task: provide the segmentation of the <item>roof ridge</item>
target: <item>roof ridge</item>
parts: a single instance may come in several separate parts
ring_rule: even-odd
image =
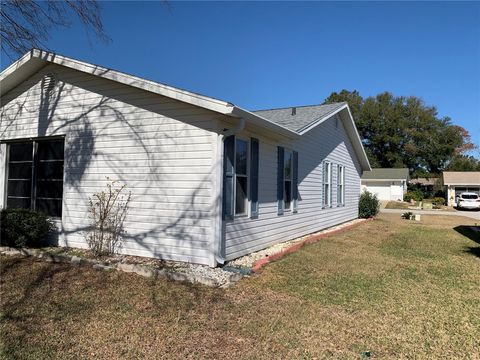
[[[318,107],[330,105],[343,105],[347,103],[345,102],[334,102],[336,103],[320,104],[305,105],[295,106],[289,106],[277,108],[263,109],[251,110],[251,112],[266,111],[277,110],[281,110],[295,108],[315,107]]]

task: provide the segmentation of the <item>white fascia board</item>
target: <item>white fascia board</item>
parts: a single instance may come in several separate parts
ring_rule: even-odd
[[[0,75],[0,83],[10,75],[21,68],[27,65],[29,61],[36,59],[43,61],[45,65],[51,63],[59,65],[120,83],[171,98],[216,112],[224,114],[229,114],[233,108],[233,104],[223,101],[169,86],[110,69],[69,58],[50,52],[34,49],[3,71]]]
[[[364,171],[370,171],[371,167],[359,134],[354,121],[353,117],[349,108],[348,104],[344,104],[335,110],[327,114],[313,123],[301,130],[300,133],[302,135],[323,123],[325,121],[333,116],[342,112],[346,111],[348,115],[348,123],[345,123],[345,127],[348,134],[352,142],[353,146],[359,157],[359,160]]]
[[[300,129],[299,133],[302,135],[306,133],[312,129],[318,126],[331,117],[338,113],[342,110],[349,107],[346,103],[340,107],[323,116],[312,123],[301,129]]]

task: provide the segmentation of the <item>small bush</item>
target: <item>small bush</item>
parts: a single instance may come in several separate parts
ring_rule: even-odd
[[[445,201],[446,200],[442,197],[435,197],[432,199],[432,203],[434,203],[436,205],[444,205]]]
[[[50,219],[43,213],[27,209],[17,209],[3,209],[0,214],[0,244],[4,246],[21,247],[27,246],[30,247],[40,247],[48,244],[47,236],[54,231],[54,225]]]
[[[418,201],[422,201],[424,197],[424,196],[421,190],[417,189],[413,189],[413,190],[406,191],[408,192],[404,195],[404,201],[409,202],[412,200]]]
[[[411,212],[406,212],[402,214],[401,217],[403,219],[409,220],[414,219],[414,214]]]
[[[111,255],[115,253],[121,245],[122,235],[124,232],[123,223],[127,214],[128,207],[131,197],[131,192],[124,193],[126,186],[121,184],[117,181],[112,181],[107,177],[107,181],[106,189],[96,193],[89,199],[89,213],[92,226],[86,237],[87,242],[90,249],[95,256]]]
[[[363,191],[360,196],[359,205],[359,218],[369,218],[373,217],[377,215],[379,211],[379,201],[376,195],[371,193],[367,191]]]

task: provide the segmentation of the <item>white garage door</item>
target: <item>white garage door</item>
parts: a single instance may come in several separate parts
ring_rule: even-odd
[[[371,183],[367,184],[367,190],[372,193],[376,195],[379,200],[390,200],[392,195],[391,192],[391,188],[390,183],[378,183],[372,184],[374,183]]]

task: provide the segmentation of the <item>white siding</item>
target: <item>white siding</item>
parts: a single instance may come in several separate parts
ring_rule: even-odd
[[[213,228],[215,213],[213,208],[212,173],[216,135],[211,132],[214,113],[181,102],[55,65],[49,65],[2,98],[0,129],[0,140],[22,139],[65,134],[65,172],[61,246],[86,247],[84,230],[90,225],[87,215],[87,199],[95,192],[104,189],[107,176],[124,182],[132,192],[132,199],[125,225],[126,234],[122,252],[130,254],[212,264]],[[45,73],[56,73],[59,82],[51,97],[46,97],[42,89],[42,80]],[[0,147],[0,199],[3,206],[5,169],[4,165],[5,145]]]
[[[284,241],[315,232],[328,227],[354,219],[358,217],[358,202],[360,191],[360,183],[361,169],[355,153],[339,118],[337,129],[335,125],[335,117],[332,117],[297,140],[292,142],[284,142],[255,135],[260,141],[259,186],[259,215],[257,219],[243,218],[237,218],[226,223],[225,244],[226,259],[232,259],[266,247],[272,244]],[[287,212],[283,215],[277,215],[276,189],[277,185],[277,146],[282,146],[298,151],[299,161],[299,198],[298,213]],[[332,208],[322,209],[322,160],[332,161],[333,179],[333,185]],[[337,206],[336,199],[337,164],[345,166],[345,206]],[[251,136],[246,131],[242,136]]]

